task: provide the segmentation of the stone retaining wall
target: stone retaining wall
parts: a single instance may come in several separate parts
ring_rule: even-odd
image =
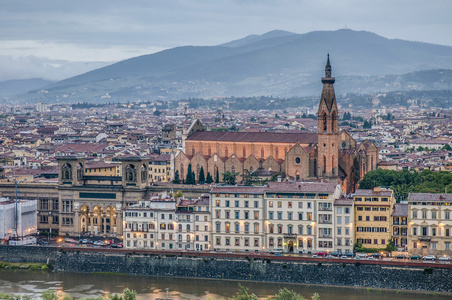
[[[55,271],[74,272],[111,272],[141,275],[220,279],[297,283],[394,289],[399,290],[418,290],[440,292],[452,292],[452,268],[431,268],[423,266],[416,267],[410,266],[396,266],[373,264],[364,264],[353,261],[337,263],[298,261],[285,261],[274,259],[249,258],[199,257],[181,257],[173,255],[134,254],[130,253],[69,251],[52,248],[38,247],[0,246],[0,259],[12,261],[46,262],[48,258],[55,267]]]

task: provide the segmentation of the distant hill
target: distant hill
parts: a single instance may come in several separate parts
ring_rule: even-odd
[[[126,60],[55,83],[46,88],[46,93],[33,91],[16,98],[15,101],[82,102],[128,101],[160,99],[177,99],[193,97],[202,98],[224,96],[250,96],[269,95],[285,97],[296,96],[319,95],[321,88],[320,79],[323,75],[326,55],[329,51],[333,72],[337,82],[335,86],[337,93],[358,92],[391,91],[399,89],[449,89],[451,84],[448,69],[452,69],[452,47],[408,41],[388,39],[369,32],[342,29],[335,31],[317,31],[304,34],[297,34],[284,31],[274,31],[261,35],[253,35],[221,45],[196,47],[192,46],[179,47]],[[432,70],[419,73],[415,73],[422,70]]]
[[[38,78],[33,79],[13,80],[4,81],[0,82],[0,98],[8,97],[12,97],[26,93],[33,90],[40,89],[55,82]]]

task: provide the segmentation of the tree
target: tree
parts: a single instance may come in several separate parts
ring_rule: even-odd
[[[219,172],[217,167],[216,172],[216,174],[215,183],[219,183]]]
[[[178,190],[174,195],[175,198],[179,198],[182,197],[183,194],[182,191]]]
[[[360,169],[359,162],[357,157],[356,156],[353,160],[353,164],[351,170],[350,177],[352,188],[352,190],[350,191],[354,192],[356,188],[356,186],[360,179]]]
[[[273,299],[274,300],[304,300],[304,297],[301,295],[297,293],[292,290],[286,289],[288,288],[282,288],[284,289],[280,289]]]
[[[123,293],[123,299],[126,300],[136,300],[136,291],[132,290],[130,290],[127,288],[126,288]]]
[[[192,167],[190,163],[188,166],[186,178],[185,183],[188,184],[195,184],[195,176],[193,170],[192,172]]]
[[[156,110],[156,112],[155,110],[153,114],[156,116],[160,116],[161,114],[162,113],[158,110]]]
[[[222,174],[223,176],[223,182],[224,182],[230,185],[235,185],[236,183],[236,178],[239,173],[237,172],[226,171],[226,172]]]
[[[179,172],[180,171],[176,170],[174,176],[174,178],[173,183],[176,184],[180,184]]]
[[[202,184],[206,181],[204,173],[204,170],[202,166],[201,166],[200,170],[199,175],[198,183]]]
[[[388,244],[386,246],[385,251],[392,252],[392,251],[396,251],[397,249],[394,244],[393,240],[389,239],[388,242]]]
[[[452,147],[448,144],[445,144],[441,149],[441,150],[452,151]]]
[[[213,179],[210,173],[211,172],[207,172],[206,181],[204,181],[208,184],[212,183],[213,181]]]
[[[258,300],[258,297],[254,294],[249,294],[249,290],[248,288],[243,286],[240,283],[239,286],[239,290],[238,295],[233,297],[233,300]]]

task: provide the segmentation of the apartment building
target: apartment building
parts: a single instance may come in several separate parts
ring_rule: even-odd
[[[370,248],[385,248],[391,237],[391,223],[393,210],[395,202],[394,194],[392,190],[379,187],[371,189],[357,189],[354,195],[355,205],[354,203],[355,237],[355,241],[362,243],[363,247]]]
[[[265,238],[264,195],[265,187],[243,186],[219,186],[213,188],[210,193],[211,220],[213,249],[227,251],[231,250],[238,251],[265,251]]]
[[[408,226],[408,203],[396,203],[394,206],[394,210],[392,214],[392,221],[391,225],[392,229],[392,240],[395,247],[405,249],[407,244]]]
[[[341,186],[333,183],[306,183],[270,182],[268,186],[258,187],[252,187],[226,186],[213,188],[211,192],[212,222],[213,229],[212,234],[213,248],[217,250],[232,251],[280,251],[292,253],[310,253],[316,251],[335,251],[334,212],[333,213],[334,200],[339,198],[341,194]]]
[[[126,207],[122,210],[124,223],[123,234],[123,240],[125,248],[134,249],[142,249],[169,250],[176,249],[176,239],[178,224],[176,217],[176,200],[171,198],[162,199],[156,198],[145,201],[141,201],[137,204]]]
[[[452,206],[452,194],[412,193],[408,194],[408,236],[407,247],[409,252],[413,254],[427,255],[431,254],[436,255],[452,255],[451,247],[452,237],[452,221],[451,216]]]
[[[334,200],[335,226],[335,232],[336,236],[335,243],[335,250],[342,253],[353,253],[354,241],[354,199],[350,198],[342,198]]]

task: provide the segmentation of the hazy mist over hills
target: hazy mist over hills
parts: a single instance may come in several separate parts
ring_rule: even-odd
[[[317,95],[322,91],[320,79],[324,74],[326,54],[330,53],[333,74],[336,78],[335,88],[337,93],[353,92],[358,93],[379,92],[377,91],[452,89],[452,54],[452,47],[416,42],[387,39],[370,32],[343,29],[335,31],[317,31],[304,34],[297,34],[284,31],[272,31],[262,35],[253,35],[217,46],[184,46],[126,60],[48,85],[39,87],[32,87],[33,91],[13,98],[9,97],[7,101],[29,103],[40,101],[65,103],[82,102],[114,102],[161,99],[179,99],[191,97],[204,97],[251,96],[268,95],[283,97]]]

